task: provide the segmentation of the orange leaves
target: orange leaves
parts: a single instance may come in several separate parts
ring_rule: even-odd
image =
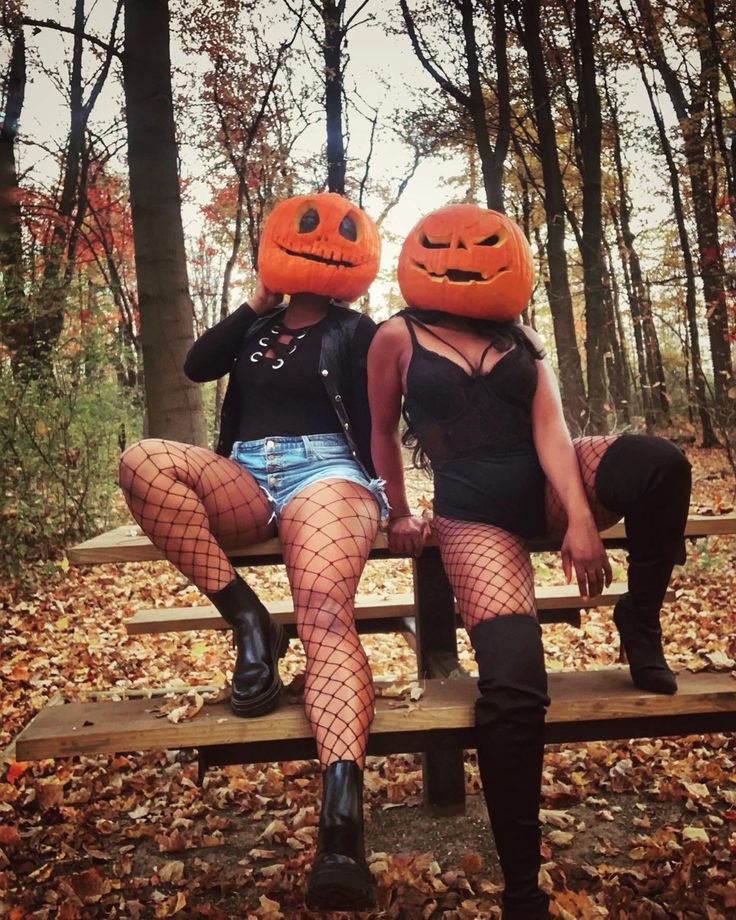
[[[15,827],[4,825],[0,825],[0,846],[7,847],[12,847],[20,845],[21,841],[20,835]]]

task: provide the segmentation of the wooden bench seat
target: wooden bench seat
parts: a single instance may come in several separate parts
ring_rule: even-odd
[[[124,525],[68,549],[69,562],[76,565],[91,564],[137,562],[160,560],[165,557],[135,525]],[[736,533],[736,512],[722,515],[690,515],[686,529],[686,536],[694,538],[715,535]],[[277,563],[281,561],[280,542],[275,538],[261,543],[243,547],[235,547],[228,553],[237,564],[250,565]],[[620,522],[602,533],[603,542],[609,547],[625,545],[625,527]],[[385,535],[379,532],[370,558],[382,558],[393,557],[388,548]],[[557,550],[559,542],[548,540],[533,540],[528,542],[531,551]],[[430,548],[435,545],[431,539],[427,544]]]
[[[424,804],[436,815],[463,812],[465,783],[462,747],[473,746],[472,712],[475,688],[473,679],[442,680],[458,673],[457,626],[453,597],[436,545],[430,540],[420,557],[412,560],[414,593],[395,597],[359,599],[358,618],[362,632],[399,628],[417,653],[417,672],[427,689],[424,697],[410,708],[398,706],[395,700],[381,698],[368,749],[374,753],[423,751]],[[235,718],[225,704],[204,707],[193,721],[174,724],[148,711],[155,707],[151,700],[131,699],[119,703],[109,699],[101,702],[49,706],[33,719],[17,740],[17,757],[26,759],[131,750],[172,748],[197,749],[201,768],[216,764],[312,757],[316,751],[301,705],[284,705],[275,713],[254,721]],[[671,698],[641,693],[632,686],[626,669],[550,675],[552,702],[548,720],[547,741],[571,741],[733,730],[736,726],[736,682],[730,674],[681,674],[679,693]],[[76,565],[154,561],[164,555],[131,523],[87,541],[68,551],[69,562]],[[130,634],[224,627],[214,608],[202,607],[141,612],[127,622]],[[574,622],[582,606],[614,603],[623,586],[617,584],[604,596],[585,603],[568,586],[539,590],[541,620]],[[282,562],[279,540],[274,539],[252,546],[231,548],[229,556],[236,565],[249,567]],[[688,521],[685,535],[692,538],[736,533],[736,513],[717,516],[693,515]],[[627,546],[622,523],[601,534],[608,548]],[[288,601],[272,604],[276,616],[292,630],[293,613]],[[390,558],[385,535],[379,533],[371,553],[373,559]],[[531,552],[560,549],[554,541],[529,541]]]
[[[124,622],[129,635],[155,634],[171,632],[182,632],[204,629],[227,629],[227,625],[213,605],[202,606],[157,608],[140,610]],[[579,626],[579,610],[613,605],[626,590],[626,583],[616,581],[600,595],[582,599],[570,586],[537,586],[536,593],[540,623],[572,622]],[[388,631],[406,632],[411,631],[411,623],[406,623],[415,617],[414,595],[410,592],[377,599],[370,595],[357,595],[355,613],[359,631],[371,632]],[[271,615],[293,635],[294,611],[291,601],[269,601],[266,605]],[[674,592],[669,589],[664,602],[674,600]]]
[[[174,723],[155,714],[162,697],[123,700],[61,704],[45,707],[16,739],[16,756],[20,760],[165,749],[198,749],[206,755],[219,754],[213,762],[254,762],[315,757],[315,747],[300,700],[283,701],[275,713],[256,719],[236,718],[224,702],[204,706],[192,720]],[[550,675],[551,704],[547,719],[547,742],[586,741],[736,729],[736,683],[730,674],[682,672],[679,676],[680,691],[674,696],[662,696],[641,692],[631,685],[627,669],[619,667],[593,671],[554,673]],[[376,716],[369,741],[369,753],[380,754],[475,746],[473,734],[473,706],[477,693],[472,677],[453,680],[428,680],[421,683],[425,694],[416,702],[378,696]]]

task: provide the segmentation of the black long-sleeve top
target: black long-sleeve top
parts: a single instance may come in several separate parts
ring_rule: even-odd
[[[367,395],[367,352],[376,328],[374,322],[365,314],[332,304],[323,324],[318,372],[324,384],[325,391],[335,411],[339,424],[356,456],[371,476],[375,475],[370,453],[370,418]],[[246,303],[205,332],[193,345],[185,361],[184,371],[192,381],[202,382],[230,375],[221,417],[218,453],[228,457],[238,433],[239,421],[248,410],[249,391],[237,386],[235,370],[237,364],[247,351],[249,358],[254,342],[268,326],[279,320],[285,310],[283,306],[263,316],[256,314]]]

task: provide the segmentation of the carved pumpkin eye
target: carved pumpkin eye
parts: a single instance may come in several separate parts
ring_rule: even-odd
[[[500,240],[499,234],[493,234],[478,242],[476,245],[487,246],[494,246],[498,244]]]
[[[350,241],[356,241],[357,237],[357,228],[354,220],[350,215],[346,215],[340,223],[338,233],[344,238]]]
[[[424,248],[431,249],[440,249],[449,248],[449,241],[445,242],[441,241],[437,242],[430,241],[426,234],[422,234],[421,239],[421,244]]]
[[[298,230],[299,233],[309,233],[316,229],[319,224],[320,220],[317,210],[313,208],[309,208],[301,217]]]

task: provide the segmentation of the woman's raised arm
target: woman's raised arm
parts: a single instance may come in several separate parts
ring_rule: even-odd
[[[609,585],[612,578],[611,568],[586,497],[575,451],[564,417],[557,381],[551,366],[546,358],[538,362],[539,370],[537,387],[532,406],[532,421],[534,441],[540,463],[549,482],[558,494],[567,515],[568,524],[561,548],[562,562],[566,580],[569,584],[574,568],[581,596],[593,596],[601,592],[604,584]],[[522,327],[534,345],[542,352],[543,346],[535,331],[527,327]]]
[[[203,333],[195,342],[187,355],[184,365],[184,371],[187,377],[195,382],[203,382],[217,379],[229,373],[237,355],[241,348],[243,336],[258,316],[274,308],[281,301],[281,295],[270,292],[258,279],[256,290],[250,304],[244,303],[231,314]]]

